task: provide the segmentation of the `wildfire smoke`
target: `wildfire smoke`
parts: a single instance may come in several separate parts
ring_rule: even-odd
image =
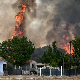
[[[23,31],[24,29],[24,33],[20,36],[24,36],[31,40],[34,43],[35,47],[35,48],[44,47],[42,46],[52,45],[52,42],[55,41],[57,42],[57,46],[58,48],[62,48],[61,45],[63,42],[63,46],[62,44],[63,48],[69,41],[73,40],[75,35],[79,35],[80,37],[80,16],[79,18],[80,14],[80,4],[79,4],[74,0],[12,0],[14,1],[8,0],[0,0],[0,38],[1,36],[0,41],[1,42],[8,39],[13,35],[14,31],[16,31],[18,29]],[[21,4],[23,4],[27,7],[26,8],[24,16],[24,20],[22,20],[22,22],[19,28],[16,25],[15,29],[14,26],[18,23],[20,22],[16,21],[17,22],[15,25],[15,16],[19,11],[20,13],[21,7],[22,9]],[[68,36],[66,35],[68,32]],[[67,30],[67,32],[64,31]],[[19,34],[18,36],[20,37]],[[64,43],[63,41],[64,39]]]

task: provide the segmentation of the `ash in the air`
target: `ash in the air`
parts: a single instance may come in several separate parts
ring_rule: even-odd
[[[14,31],[15,23],[16,25],[15,17],[21,9],[21,5],[22,3],[26,5],[27,6],[26,11],[24,17],[24,19],[21,26],[23,28],[24,32],[22,36],[24,35],[26,37],[31,40],[34,44],[36,48],[45,46],[50,44],[51,45],[53,41],[57,40],[57,46],[60,47],[60,46],[63,42],[62,43],[63,39],[63,35],[65,34],[66,36],[65,30],[67,30],[69,36],[69,40],[75,39],[74,38],[75,35],[80,35],[79,32],[80,34],[80,16],[79,18],[80,14],[80,4],[75,0],[34,0],[36,1],[32,0],[12,0],[14,1],[8,0],[1,0],[0,3],[0,9],[1,7],[0,12],[0,38],[1,36],[0,42],[4,41],[2,40],[6,40],[10,38],[11,38],[12,35]],[[31,1],[33,2],[28,2]]]

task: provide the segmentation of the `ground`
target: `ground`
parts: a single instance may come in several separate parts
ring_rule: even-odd
[[[64,79],[69,80],[80,80],[80,75],[74,76],[68,77],[70,76],[61,76],[63,77],[59,76],[43,76],[31,75],[10,75],[6,76],[0,76],[0,80],[66,80]]]

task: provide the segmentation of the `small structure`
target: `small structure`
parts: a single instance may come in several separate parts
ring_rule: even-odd
[[[33,60],[30,60],[24,63],[26,64],[22,66],[22,70],[31,71],[31,70],[35,71],[37,69],[36,66],[37,62]]]
[[[7,61],[4,61],[6,60],[1,57],[0,58],[0,75],[2,75],[6,74],[7,68]]]

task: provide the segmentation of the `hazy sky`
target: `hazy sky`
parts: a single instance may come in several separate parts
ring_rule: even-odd
[[[26,5],[27,6],[27,4],[30,4],[28,9],[27,7],[26,9],[26,11],[24,15],[24,19],[21,26],[23,28],[24,32],[22,35],[23,37],[23,35],[29,39],[33,42],[36,48],[45,46],[50,44],[51,45],[53,41],[57,40],[57,46],[60,47],[63,42],[64,39],[67,43],[70,40],[74,39],[75,36],[78,35],[80,36],[80,8],[80,4],[74,0],[36,0],[36,2],[35,3],[29,3],[28,0],[0,0],[0,42],[1,42],[5,40],[10,39],[14,32],[14,28],[16,23],[15,18],[15,16],[19,13],[21,9],[21,5],[22,3]],[[64,34],[67,38],[69,35],[69,39],[68,41],[64,38],[63,37]]]

